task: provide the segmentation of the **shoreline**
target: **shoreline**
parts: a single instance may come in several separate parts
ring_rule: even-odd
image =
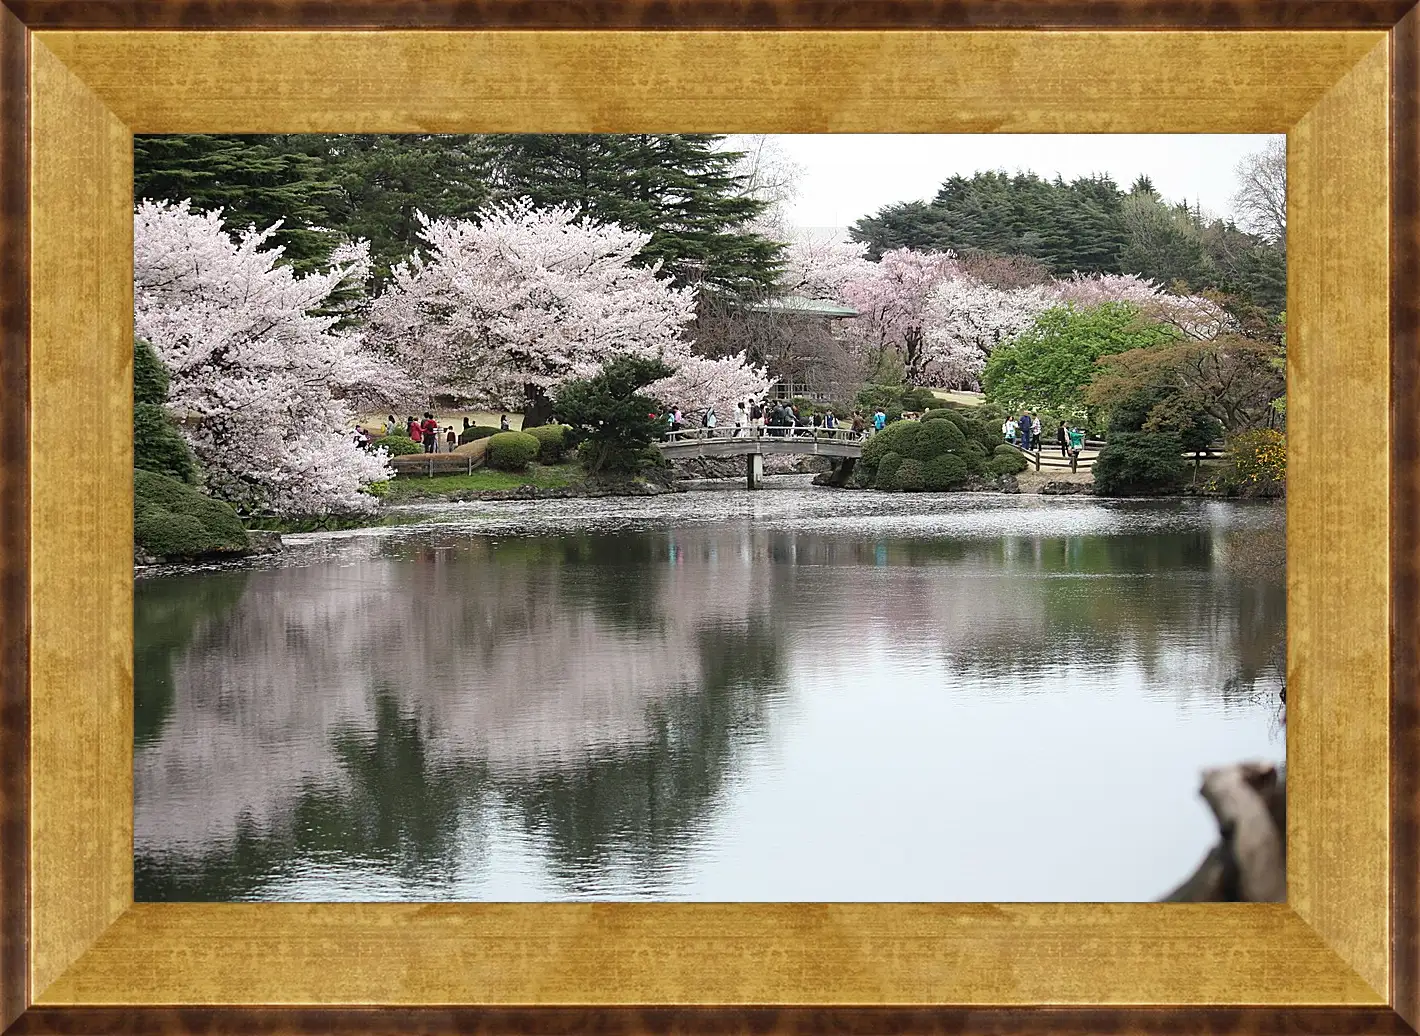
[[[815,476],[801,472],[786,472],[768,476],[759,490],[747,490],[742,479],[703,477],[678,479],[665,483],[641,482],[619,485],[577,485],[542,488],[531,484],[510,489],[459,490],[396,502],[385,502],[364,521],[339,521],[334,527],[293,530],[284,533],[267,529],[248,529],[254,545],[251,551],[186,559],[159,559],[135,552],[135,575],[241,561],[280,554],[284,547],[282,535],[303,535],[422,524],[413,511],[443,504],[509,501],[666,497],[689,493],[741,492],[756,493],[808,489],[889,496],[1052,497],[1085,497],[1099,502],[1126,501],[1208,500],[1245,504],[1285,504],[1286,497],[1244,497],[1186,491],[1164,494],[1109,497],[1096,495],[1087,473],[1076,479],[1038,479],[1009,476],[1011,484],[977,484],[937,493],[870,490],[829,486],[811,481]],[[412,515],[406,520],[399,520],[403,514]]]

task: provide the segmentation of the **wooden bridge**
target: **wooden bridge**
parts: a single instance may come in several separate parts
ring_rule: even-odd
[[[746,478],[749,489],[759,488],[763,477],[763,456],[768,455],[809,455],[830,457],[840,461],[834,468],[834,481],[840,484],[847,480],[862,453],[862,445],[871,432],[855,433],[849,428],[816,428],[809,426],[777,426],[764,428],[691,428],[668,432],[656,445],[667,460],[678,459],[719,458],[742,456],[746,457]]]

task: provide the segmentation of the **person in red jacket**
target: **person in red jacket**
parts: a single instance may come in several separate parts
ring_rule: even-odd
[[[419,444],[422,440],[422,433],[418,421],[412,416],[408,419],[406,432],[408,438]]]
[[[424,449],[426,453],[436,453],[438,426],[431,413],[426,412],[420,426],[423,436]]]

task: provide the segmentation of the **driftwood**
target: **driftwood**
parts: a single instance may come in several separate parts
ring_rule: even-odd
[[[1286,899],[1286,818],[1285,771],[1270,763],[1250,762],[1205,771],[1200,792],[1218,820],[1220,843],[1210,850],[1193,875],[1167,896],[1163,902],[1280,902]]]

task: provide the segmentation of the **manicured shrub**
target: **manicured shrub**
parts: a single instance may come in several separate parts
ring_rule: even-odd
[[[961,431],[954,422],[947,420],[934,420],[920,423],[916,434],[910,443],[898,450],[905,455],[923,461],[929,460],[939,455],[959,452],[965,448],[966,441]]]
[[[940,407],[941,402],[931,390],[924,388],[905,389],[901,395],[900,405],[902,409],[920,412],[930,409]]]
[[[903,461],[903,457],[898,453],[890,451],[883,456],[877,466],[874,486],[880,489],[898,489],[897,473]]]
[[[492,467],[509,471],[519,471],[538,456],[542,444],[534,435],[519,431],[498,432],[489,439],[488,462]]]
[[[371,444],[371,448],[384,448],[392,456],[406,455],[423,452],[423,446],[404,436],[386,436],[374,440]]]
[[[538,440],[540,447],[537,459],[542,463],[551,464],[559,462],[565,455],[567,426],[557,424],[538,426],[527,431]]]
[[[1001,443],[1000,422],[994,422],[987,420],[969,420],[963,430],[967,438],[979,444],[988,452],[992,450]]]
[[[461,445],[499,434],[500,427],[473,425],[459,432],[458,440]]]
[[[150,344],[140,338],[134,341],[134,467],[168,476],[193,485],[198,481],[198,467],[189,447],[165,406],[170,377]]]
[[[920,433],[921,425],[916,422],[898,422],[873,435],[865,444],[863,450],[863,458],[871,466],[876,466],[888,452],[896,452],[903,455],[911,454],[917,437]]]
[[[948,454],[936,457],[923,464],[923,488],[929,491],[944,491],[956,488],[965,483],[969,474],[967,462],[958,456]]]
[[[923,462],[914,458],[903,459],[897,469],[895,479],[898,488],[905,491],[921,491],[924,487],[924,469]]]
[[[158,473],[134,469],[135,508],[134,513],[135,544],[147,553],[166,558],[194,558],[211,554],[241,552],[249,548],[248,537],[240,519],[230,505],[207,496],[181,481]]]
[[[921,420],[926,421],[942,419],[953,419],[957,416],[954,411],[945,408],[937,407],[926,411],[922,415]]]
[[[1018,454],[1014,458],[1004,455],[993,457],[986,463],[985,468],[986,473],[993,476],[1015,475],[1024,471],[1029,466],[1022,455]]]
[[[1182,441],[1176,433],[1116,432],[1101,450],[1093,465],[1093,475],[1097,494],[1107,496],[1148,495],[1176,490],[1184,480],[1186,467],[1182,454]]]
[[[198,467],[186,441],[163,406],[151,403],[134,403],[134,467],[165,475],[190,484],[197,482]]]
[[[1022,457],[1020,451],[1015,447],[1007,443],[1001,443],[994,446],[992,451],[995,456],[1001,456]]]

